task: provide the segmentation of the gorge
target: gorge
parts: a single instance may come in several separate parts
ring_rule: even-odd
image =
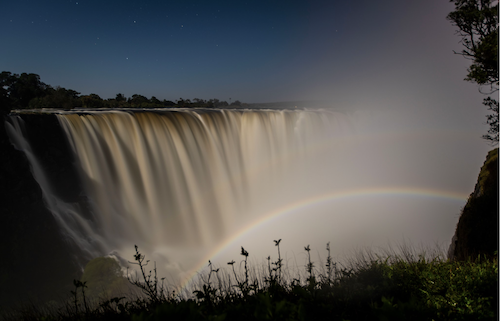
[[[435,187],[421,178],[428,168],[417,166],[423,163],[407,140],[397,144],[385,135],[378,135],[370,125],[370,113],[341,112],[330,109],[197,109],[81,109],[69,110],[44,109],[35,111],[13,111],[7,118],[5,128],[13,145],[24,154],[55,225],[63,242],[36,255],[55,258],[43,263],[71,271],[76,279],[87,261],[100,256],[113,255],[125,263],[133,257],[135,244],[158,264],[159,275],[178,283],[186,282],[210,260],[221,266],[237,255],[240,246],[245,246],[257,261],[272,252],[272,239],[284,238],[283,250],[297,266],[302,264],[300,255],[292,252],[310,243],[318,250],[331,241],[335,259],[356,246],[379,246],[395,240],[423,241],[432,245],[439,236],[449,243],[455,222],[444,214],[455,213],[467,195]],[[16,226],[31,226],[23,217],[15,214]],[[27,242],[46,242],[34,236]],[[65,278],[71,280],[71,272]]]
[[[131,258],[134,244],[139,244],[144,251],[157,254],[156,259],[163,261],[167,273],[174,275],[192,267],[190,260],[200,259],[195,255],[182,254],[204,251],[222,241],[234,230],[259,218],[259,214],[284,205],[299,197],[320,193],[324,187],[317,177],[328,171],[324,156],[329,154],[335,140],[352,131],[352,125],[343,113],[328,111],[287,110],[233,110],[180,109],[151,111],[137,110],[74,110],[69,112],[45,110],[39,117],[56,117],[67,140],[67,144],[55,148],[65,161],[43,161],[39,153],[47,153],[47,146],[36,146],[30,133],[30,120],[34,115],[12,115],[5,127],[14,146],[26,154],[34,176],[42,190],[44,201],[60,227],[64,237],[81,251],[79,259],[82,265],[92,258],[113,253],[125,258]],[[175,270],[168,269],[168,262],[175,262]],[[61,168],[65,168],[64,173],[56,174]]]

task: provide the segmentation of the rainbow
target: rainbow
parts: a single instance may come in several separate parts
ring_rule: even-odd
[[[204,258],[200,262],[190,276],[181,287],[184,288],[189,285],[196,274],[206,266],[208,261],[216,256],[236,240],[253,230],[280,218],[289,215],[323,204],[335,201],[363,196],[407,196],[428,197],[461,202],[465,203],[469,196],[468,194],[457,192],[426,188],[402,187],[381,187],[377,188],[370,188],[340,191],[330,192],[292,202],[283,207],[278,208],[268,213],[258,220],[235,233]]]

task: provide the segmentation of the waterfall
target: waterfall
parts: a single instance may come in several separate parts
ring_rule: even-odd
[[[314,180],[328,166],[315,151],[330,145],[351,129],[345,115],[331,111],[293,110],[240,110],[174,109],[149,111],[98,110],[54,111],[76,157],[76,167],[83,185],[83,192],[89,200],[90,213],[82,214],[77,206],[60,201],[48,182],[25,136],[21,116],[12,116],[9,133],[14,144],[28,155],[34,175],[41,187],[47,204],[67,236],[91,256],[103,255],[115,251],[122,254],[133,249],[134,243],[159,254],[164,248],[171,264],[173,252],[192,250],[216,244],[230,234],[233,228],[247,224],[258,217],[262,211],[291,201],[301,195],[318,192],[322,185]]]

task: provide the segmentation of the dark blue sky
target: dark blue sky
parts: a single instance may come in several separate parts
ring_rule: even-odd
[[[461,49],[452,27],[444,18],[454,7],[446,0],[399,1],[395,0],[375,1],[149,1],[54,0],[50,1],[19,0],[3,4],[0,14],[1,41],[0,68],[14,73],[31,72],[39,74],[44,82],[73,89],[85,94],[95,93],[104,98],[111,98],[120,92],[128,96],[135,93],[162,99],[201,98],[237,99],[247,102],[275,101],[305,99],[328,99],[358,103],[361,94],[364,101],[389,94],[405,96],[415,91],[431,91],[453,80],[460,83],[465,75],[466,63],[452,53],[452,49]]]

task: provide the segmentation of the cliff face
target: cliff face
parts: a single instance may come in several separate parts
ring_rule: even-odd
[[[486,160],[481,169],[474,191],[470,196],[460,216],[453,239],[448,252],[448,258],[456,260],[464,260],[468,258],[476,259],[479,255],[489,257],[495,256],[495,251],[498,251],[498,185],[498,147],[488,153]]]
[[[72,281],[81,274],[81,269],[74,257],[79,253],[65,238],[60,232],[60,229],[51,212],[46,208],[40,187],[33,177],[30,169],[30,165],[24,153],[15,149],[10,142],[5,129],[4,115],[0,115],[0,247],[3,258],[0,268],[0,307],[23,302],[45,302],[52,299],[59,299],[73,288]],[[56,180],[67,182],[60,192],[65,201],[75,198],[75,190],[66,187],[71,185],[79,185],[75,175],[71,173],[72,162],[64,136],[55,116],[41,115],[31,115],[25,120],[30,123],[30,138],[34,139],[35,152],[44,164],[44,168],[53,173]]]

